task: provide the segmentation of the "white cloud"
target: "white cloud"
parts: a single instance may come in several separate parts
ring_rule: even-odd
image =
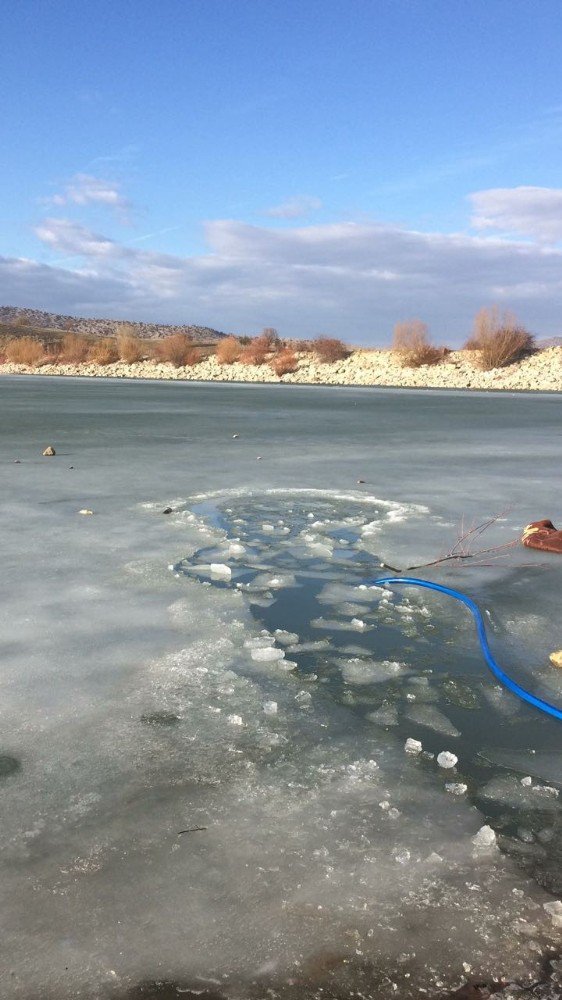
[[[562,290],[562,252],[520,242],[455,234],[421,233],[389,226],[347,223],[279,229],[253,226],[230,220],[215,220],[205,225],[209,253],[184,257],[153,252],[106,238],[68,220],[49,219],[36,228],[37,236],[52,250],[64,256],[58,267],[0,257],[0,301],[71,313],[171,322],[196,322],[243,333],[274,325],[285,336],[311,336],[326,332],[356,343],[388,343],[394,322],[410,315],[420,315],[429,325],[436,339],[454,346],[468,335],[474,313],[483,305],[495,303],[513,308],[524,323],[542,335],[560,333],[559,301]]]
[[[513,233],[534,238],[542,243],[553,244],[562,240],[562,189],[527,186],[513,188],[499,188],[480,191],[469,195],[475,212],[471,222],[476,229],[489,229],[506,233]]]
[[[302,195],[293,197],[278,205],[270,208],[266,210],[265,214],[271,217],[285,219],[293,219],[305,217],[318,210],[323,206],[321,200],[315,197]]]
[[[78,173],[72,178],[65,187],[62,193],[58,193],[49,199],[50,203],[59,207],[70,204],[84,206],[93,204],[107,207],[113,209],[122,221],[126,221],[132,204],[121,193],[120,186],[117,182],[105,180],[89,174]]]

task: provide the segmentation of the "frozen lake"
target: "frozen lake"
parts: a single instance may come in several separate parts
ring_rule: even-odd
[[[58,1000],[192,995],[240,997],[290,996],[437,997],[469,978],[533,979],[562,942],[562,821],[562,726],[498,688],[482,659],[471,618],[455,601],[425,590],[371,588],[383,560],[399,568],[433,560],[453,545],[459,526],[501,515],[474,545],[496,546],[517,540],[525,523],[545,517],[560,521],[561,397],[266,386],[235,386],[17,377],[0,379],[1,575],[0,893],[2,918],[0,992],[3,1000]],[[561,647],[562,559],[512,547],[470,563],[438,566],[418,574],[468,592],[484,609],[496,659],[525,687],[562,708],[562,673],[549,665],[548,653]],[[446,770],[435,759],[445,750],[459,760]],[[407,738],[421,742],[421,754],[403,751]],[[57,457],[40,454],[51,443]]]

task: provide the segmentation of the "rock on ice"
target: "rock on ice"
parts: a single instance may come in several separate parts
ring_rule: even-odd
[[[421,742],[415,739],[411,738],[407,738],[404,746],[405,752],[414,755],[420,754],[423,748]]]

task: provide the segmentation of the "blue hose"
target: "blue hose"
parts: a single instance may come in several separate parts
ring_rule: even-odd
[[[461,592],[439,584],[412,577],[384,577],[369,581],[375,585],[394,584],[409,585],[434,590],[452,597],[464,604],[471,612],[474,618],[481,647],[488,666],[496,678],[509,690],[522,700],[530,704],[541,711],[557,719],[562,721],[562,710],[541,699],[524,689],[507,675],[496,662],[491,652],[487,637],[483,618],[478,605],[469,597]]]

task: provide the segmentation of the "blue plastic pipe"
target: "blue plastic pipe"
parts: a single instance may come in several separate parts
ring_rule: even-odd
[[[557,719],[562,721],[562,710],[527,691],[514,681],[499,667],[492,654],[487,637],[483,618],[479,607],[471,598],[459,591],[436,583],[412,577],[382,577],[369,582],[375,585],[409,585],[433,590],[452,597],[464,604],[472,614],[476,624],[478,636],[483,654],[490,669],[496,678],[509,690],[522,700],[530,704],[541,711]]]

